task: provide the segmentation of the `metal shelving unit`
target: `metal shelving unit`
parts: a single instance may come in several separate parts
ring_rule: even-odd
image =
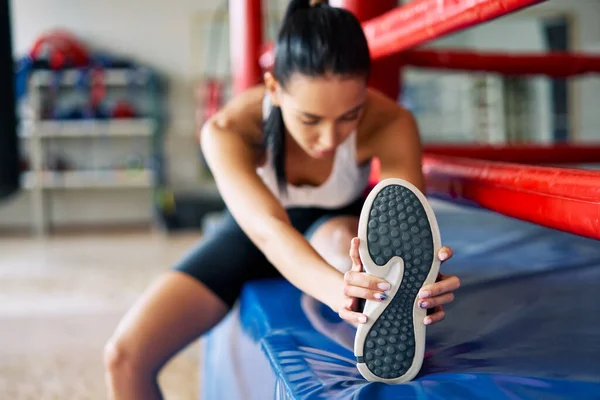
[[[102,70],[102,84],[108,92],[111,88],[137,90],[144,90],[151,105],[150,113],[138,118],[50,119],[43,115],[44,91],[79,87],[83,85],[80,70],[66,70],[57,72],[44,70],[34,71],[30,76],[25,110],[22,117],[19,135],[26,143],[29,159],[29,170],[22,174],[22,187],[30,191],[31,205],[32,231],[37,235],[47,235],[52,224],[52,219],[46,203],[52,196],[52,190],[59,190],[63,193],[70,190],[112,190],[125,189],[148,190],[150,205],[160,182],[159,163],[162,158],[162,143],[157,90],[148,73],[142,70],[114,69]],[[149,153],[145,161],[132,168],[117,166],[109,168],[80,168],[61,170],[51,170],[45,164],[45,155],[50,142],[86,140],[92,142],[83,142],[85,147],[93,147],[99,143],[117,143],[124,140],[137,140],[136,145],[141,146]]]

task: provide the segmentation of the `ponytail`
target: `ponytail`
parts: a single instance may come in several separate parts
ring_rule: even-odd
[[[285,13],[283,19],[284,22],[288,20],[295,12],[301,9],[306,9],[310,8],[310,4],[311,0],[290,0],[290,3],[289,3]]]
[[[288,20],[296,11],[303,9],[308,9],[312,7],[321,7],[328,4],[328,0],[290,0],[283,19],[284,22]]]
[[[285,125],[283,119],[281,107],[276,106],[272,106],[270,113],[264,124],[264,147],[271,151],[273,166],[275,171],[279,190],[283,195],[287,194],[286,186],[287,182],[285,170]]]

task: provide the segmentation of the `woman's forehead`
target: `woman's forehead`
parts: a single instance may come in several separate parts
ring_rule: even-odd
[[[363,103],[366,95],[366,82],[364,78],[318,77],[313,77],[297,74],[295,74],[290,80],[286,86],[285,91],[289,98],[289,105],[297,109],[301,112],[317,115],[334,115],[338,116],[355,108]]]

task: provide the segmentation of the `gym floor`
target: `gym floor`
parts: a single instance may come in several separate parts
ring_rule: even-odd
[[[152,280],[163,271],[168,269],[198,238],[197,232],[166,236],[148,232],[83,235],[60,235],[43,241],[26,238],[0,238],[0,352],[0,399],[60,400],[106,399],[103,369],[103,347],[122,315]],[[200,349],[198,340],[169,363],[159,378],[166,400],[198,399]]]

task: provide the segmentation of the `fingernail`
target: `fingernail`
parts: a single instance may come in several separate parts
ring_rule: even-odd
[[[366,316],[362,315],[358,317],[358,321],[361,323],[366,323],[367,319]]]
[[[425,301],[424,302],[420,302],[419,305],[419,307],[424,308],[425,308],[429,307],[429,303]]]
[[[419,294],[419,298],[425,298],[430,296],[430,292],[428,291],[421,291]]]
[[[375,292],[374,297],[382,301],[384,301],[388,298],[387,297],[384,293],[376,293]]]
[[[424,320],[424,324],[426,325],[430,325],[432,322],[432,321],[430,317],[426,317]]]
[[[448,257],[449,256],[448,253],[444,252],[442,252],[439,257],[441,261],[445,261]]]
[[[386,282],[382,282],[377,285],[378,288],[384,291],[387,291],[391,289],[391,285],[390,284]]]

